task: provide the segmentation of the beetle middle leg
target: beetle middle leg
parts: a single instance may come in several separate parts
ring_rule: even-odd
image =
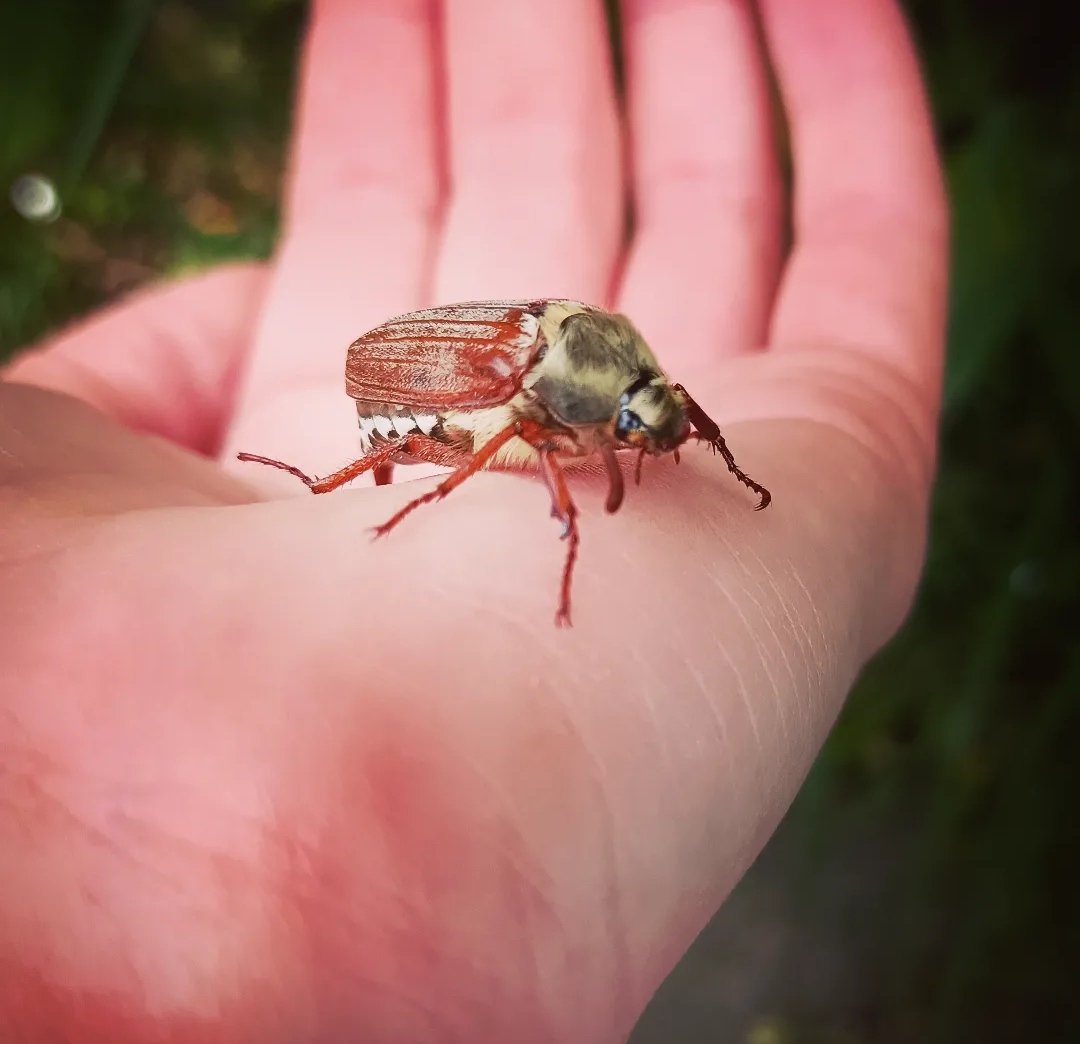
[[[565,475],[556,456],[556,444],[547,430],[536,422],[525,420],[518,424],[520,436],[538,451],[540,467],[552,499],[552,516],[562,522],[563,530],[561,536],[568,544],[561,581],[559,602],[555,618],[556,626],[571,626],[571,585],[580,539],[577,523],[578,511],[570,494]],[[612,452],[607,462],[611,483],[607,505],[608,511],[616,511],[622,498],[621,472]]]
[[[541,469],[552,497],[552,516],[563,523],[562,539],[569,541],[561,580],[559,604],[555,618],[557,626],[571,626],[570,608],[571,604],[570,596],[572,576],[580,539],[577,523],[577,509],[571,497],[564,473],[553,451],[546,448],[539,449]]]
[[[487,442],[463,464],[430,491],[405,504],[395,515],[374,530],[375,537],[385,536],[409,514],[421,505],[442,499],[469,478],[487,465],[507,442],[521,434],[521,422],[504,429]],[[426,462],[443,465],[460,463],[461,454],[432,438],[421,435],[410,435],[394,445],[397,452],[404,452]]]
[[[423,504],[442,499],[469,478],[489,464],[505,444],[517,436],[537,450],[541,469],[552,497],[552,515],[564,524],[562,538],[569,542],[562,577],[556,621],[558,625],[570,626],[570,593],[572,576],[580,539],[577,524],[577,509],[571,497],[564,474],[558,462],[551,434],[541,425],[523,418],[504,429],[482,446],[475,454],[432,490],[409,502],[384,524],[375,529],[376,537],[385,535],[410,513]],[[433,464],[457,463],[461,458],[449,459],[449,455],[457,453],[437,441],[420,436],[408,436],[403,443],[406,453]]]

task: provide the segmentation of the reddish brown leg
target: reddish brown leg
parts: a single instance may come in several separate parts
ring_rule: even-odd
[[[315,494],[330,492],[375,468],[377,479],[379,467],[389,464],[390,458],[402,451],[403,444],[399,442],[376,449],[329,476],[320,480],[307,475],[297,468],[277,460],[243,452],[237,454],[237,460],[259,463],[285,471],[300,479]]]
[[[552,497],[552,516],[560,520],[563,526],[562,539],[569,541],[560,588],[560,598],[555,620],[557,626],[571,626],[571,585],[573,569],[576,560],[580,538],[577,523],[577,509],[570,495],[563,472],[552,449],[540,448],[541,469]]]
[[[556,621],[558,625],[570,626],[570,595],[573,570],[578,551],[579,535],[576,522],[577,510],[572,500],[562,471],[555,456],[551,433],[535,422],[521,420],[501,431],[462,464],[462,452],[426,436],[415,434],[378,449],[322,480],[316,480],[294,467],[272,459],[245,453],[238,454],[238,459],[261,463],[286,471],[300,479],[315,493],[328,492],[373,469],[378,482],[383,467],[388,480],[392,457],[400,453],[435,464],[459,467],[434,489],[408,503],[386,522],[374,530],[376,537],[386,535],[410,513],[423,504],[442,499],[466,480],[489,464],[504,445],[516,436],[523,439],[539,451],[541,469],[552,497],[552,514],[563,523],[562,538],[570,541],[563,571]],[[621,500],[621,471],[609,492],[609,510]]]
[[[421,505],[442,499],[487,464],[508,441],[522,434],[522,425],[528,422],[519,422],[504,429],[491,439],[473,456],[432,490],[409,502],[385,523],[375,528],[375,538],[386,535],[409,514]],[[408,436],[402,444],[410,455],[435,463],[444,463],[452,453],[455,462],[460,461],[460,455],[432,439],[421,436]],[[421,446],[421,442],[433,445]]]
[[[688,417],[695,430],[691,437],[709,444],[714,452],[719,452],[731,472],[739,481],[759,494],[760,500],[755,510],[762,510],[770,504],[772,497],[767,489],[753,480],[737,466],[734,457],[721,434],[719,427],[689,395],[681,385],[673,385],[674,389],[685,397]]]
[[[555,456],[551,433],[534,421],[520,420],[502,431],[480,449],[478,453],[445,479],[438,487],[407,504],[393,517],[376,530],[376,536],[385,535],[413,510],[422,504],[441,499],[467,479],[490,463],[502,446],[516,436],[524,439],[539,452],[541,469],[552,497],[552,514],[563,523],[562,538],[570,541],[561,582],[559,606],[556,615],[556,625],[570,626],[570,594],[573,569],[577,555],[579,536],[576,522],[577,510],[571,498],[564,476]],[[422,445],[409,443],[409,454],[436,464],[457,463],[461,456],[434,440],[428,440]]]
[[[577,524],[577,509],[571,497],[564,474],[555,454],[555,445],[548,431],[534,422],[521,422],[521,436],[539,452],[541,470],[552,498],[552,516],[563,523],[561,538],[569,542],[560,587],[560,597],[555,619],[557,626],[571,626],[571,583],[580,540]],[[612,513],[619,507],[623,496],[622,474],[613,450],[604,455],[610,481],[607,510]]]
[[[621,505],[624,495],[624,483],[622,471],[613,446],[609,444],[602,447],[601,452],[609,479],[609,490],[605,506],[607,513],[615,513]]]
[[[322,479],[317,479],[307,475],[298,468],[273,459],[243,452],[237,455],[239,460],[264,464],[286,471],[301,480],[315,494],[330,492],[372,470],[377,486],[389,483],[394,466],[391,458],[399,454],[412,455],[433,463],[455,466],[460,463],[461,458],[459,453],[429,437],[416,433],[376,449],[336,472]]]

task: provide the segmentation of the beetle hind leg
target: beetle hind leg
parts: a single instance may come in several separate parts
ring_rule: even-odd
[[[317,480],[303,472],[299,468],[277,460],[254,454],[243,452],[238,452],[237,457],[238,461],[258,463],[285,471],[297,478],[310,488],[315,484]]]
[[[387,467],[392,468],[391,458],[400,450],[400,445],[392,442],[369,453],[336,472],[322,479],[309,476],[296,467],[274,459],[243,452],[236,454],[239,461],[259,463],[285,471],[299,479],[315,494],[331,492],[369,471],[374,470],[377,484],[379,484],[380,469]]]

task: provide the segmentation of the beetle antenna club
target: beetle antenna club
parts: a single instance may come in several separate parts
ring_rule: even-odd
[[[423,310],[391,319],[357,339],[348,350],[345,369],[347,394],[355,400],[363,453],[356,461],[320,480],[285,462],[245,452],[239,458],[290,472],[316,494],[330,492],[371,471],[377,485],[390,482],[395,465],[427,462],[455,469],[433,489],[409,502],[375,531],[375,537],[386,535],[419,505],[440,500],[481,469],[529,466],[539,469],[545,480],[566,547],[556,615],[556,624],[570,625],[571,583],[579,545],[578,516],[559,459],[600,455],[608,476],[607,512],[617,512],[624,499],[624,482],[616,451],[637,450],[634,479],[639,484],[645,455],[674,454],[690,439],[708,443],[736,478],[759,495],[758,511],[771,503],[771,493],[739,468],[718,427],[681,385],[669,383],[644,339],[627,319],[574,300],[540,299],[531,301],[473,302]]]

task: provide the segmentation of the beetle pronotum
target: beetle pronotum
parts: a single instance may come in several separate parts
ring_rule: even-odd
[[[569,625],[571,577],[578,546],[577,512],[558,458],[600,455],[609,477],[606,511],[616,512],[623,500],[623,476],[615,455],[618,449],[637,449],[636,481],[645,455],[675,454],[690,438],[704,442],[720,453],[733,475],[760,496],[757,511],[770,504],[771,494],[738,467],[717,426],[680,384],[671,384],[645,341],[627,318],[576,301],[552,300],[474,302],[420,310],[390,320],[352,342],[346,357],[346,392],[356,401],[363,456],[324,479],[313,479],[292,465],[244,452],[238,459],[266,464],[293,474],[317,494],[329,492],[371,470],[378,485],[390,482],[393,465],[424,462],[456,468],[437,487],[408,503],[374,532],[384,536],[418,505],[441,499],[480,469],[538,466],[546,482],[568,546],[555,622]]]

